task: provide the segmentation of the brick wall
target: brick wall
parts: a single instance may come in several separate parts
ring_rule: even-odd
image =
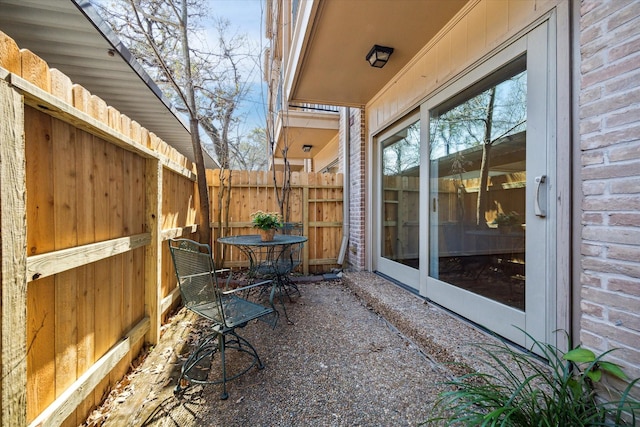
[[[579,104],[582,192],[581,295],[581,340],[583,344],[599,351],[620,348],[609,357],[624,365],[626,373],[635,378],[640,376],[640,2],[632,0],[586,0],[580,4],[580,76],[581,86]]]
[[[349,154],[350,162],[350,223],[349,244],[347,252],[347,262],[350,270],[360,271],[365,269],[365,190],[366,186],[365,161],[365,148],[366,144],[365,131],[364,110],[355,108],[351,108],[349,118],[348,116],[351,141]]]

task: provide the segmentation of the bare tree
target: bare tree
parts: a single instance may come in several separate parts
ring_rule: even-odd
[[[240,63],[252,53],[244,50],[248,44],[244,35],[228,35],[230,27],[228,21],[219,19],[214,22],[217,33],[217,47],[215,51],[208,48],[200,23],[205,18],[209,3],[203,0],[116,0],[108,3],[100,0],[93,0],[105,16],[115,32],[126,41],[131,52],[163,90],[164,94],[175,104],[178,110],[188,116],[198,177],[201,218],[200,230],[202,242],[211,243],[209,211],[209,200],[202,150],[207,141],[201,140],[200,129],[206,134],[211,143],[221,168],[221,177],[229,166],[233,131],[238,124],[237,109],[239,103],[247,95],[248,87],[243,81]],[[228,200],[228,195],[219,195],[219,199]],[[230,173],[225,183],[228,188],[230,184]]]
[[[256,127],[246,136],[238,136],[238,143],[230,145],[232,166],[236,169],[243,170],[267,170],[267,159],[265,155],[266,151],[267,143],[266,129],[262,127]]]

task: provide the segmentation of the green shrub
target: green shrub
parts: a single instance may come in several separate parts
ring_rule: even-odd
[[[597,356],[592,351],[578,347],[564,353],[552,345],[539,342],[528,335],[534,342],[533,348],[538,350],[549,363],[544,365],[533,353],[522,353],[503,344],[474,344],[484,356],[481,360],[491,373],[474,372],[445,383],[453,389],[440,393],[432,411],[432,417],[424,424],[452,426],[533,426],[540,427],[617,426],[636,425],[636,416],[640,414],[640,403],[629,395],[631,391],[640,378],[631,381],[623,392],[614,397],[614,392],[609,390],[608,396],[596,395],[594,384],[600,381],[603,373],[625,380],[626,376],[618,365],[602,360],[611,350]]]

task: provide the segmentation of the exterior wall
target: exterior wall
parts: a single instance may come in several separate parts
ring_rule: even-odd
[[[580,256],[581,274],[573,279],[580,285],[580,304],[571,309],[580,313],[579,336],[575,340],[598,351],[620,348],[609,357],[621,364],[631,378],[640,377],[640,246],[640,57],[640,2],[629,0],[585,0],[580,3],[579,40],[581,62],[580,73],[579,118],[579,144],[581,152],[581,171],[583,200],[581,206],[582,234],[580,252],[572,256]],[[367,143],[380,131],[401,118],[444,85],[491,51],[564,1],[509,1],[506,8],[504,3],[481,0],[472,3],[463,11],[393,79],[366,105]],[[351,176],[357,176],[356,170],[363,171],[364,167],[352,153]],[[352,197],[352,207],[357,201]]]
[[[619,359],[630,377],[640,377],[640,4],[636,1],[616,1],[588,0],[580,4],[580,51],[581,55],[579,113],[582,190],[581,289],[580,339],[582,343],[599,351],[620,348],[610,356]]]
[[[322,171],[326,167],[336,160],[336,154],[338,151],[339,140],[339,136],[338,135],[333,139],[324,147],[322,149],[313,159],[313,171],[318,172]]]
[[[365,269],[366,241],[366,199],[365,195],[366,187],[366,142],[365,117],[364,110],[352,108],[349,115],[350,147],[349,155],[350,167],[350,186],[349,190],[350,198],[350,221],[349,244],[347,254],[348,267],[352,270],[359,271]]]
[[[560,2],[551,0],[510,0],[503,2],[481,0],[472,2],[458,15],[396,76],[389,83],[382,91],[367,104],[367,114],[368,128],[371,133],[376,133],[385,126],[399,119],[422,100],[466,68],[539,17],[545,14]]]

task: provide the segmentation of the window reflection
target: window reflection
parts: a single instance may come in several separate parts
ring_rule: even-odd
[[[418,259],[419,241],[419,203],[420,125],[418,121],[382,141],[382,212],[381,255],[386,258],[419,269]]]
[[[525,61],[524,57],[468,90],[430,111],[430,194],[432,202],[429,239],[430,251],[429,273],[432,277],[520,309],[524,310],[525,264],[525,219],[527,94]]]

